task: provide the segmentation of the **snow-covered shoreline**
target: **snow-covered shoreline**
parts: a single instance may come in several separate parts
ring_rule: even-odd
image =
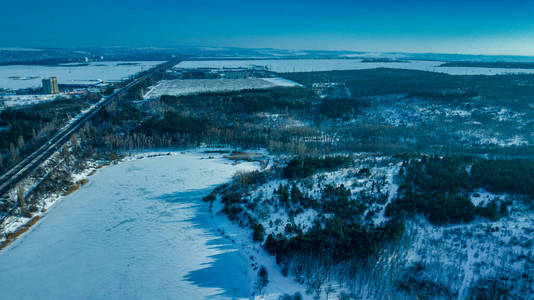
[[[101,226],[97,229],[102,229],[101,225],[87,225],[92,223],[87,220],[85,214],[93,215],[96,223],[109,223],[114,218],[104,219],[91,210],[91,205],[79,210],[73,209],[74,213],[79,213],[78,217],[70,217],[68,224],[73,227],[65,229],[57,224],[57,220],[61,220],[69,217],[65,209],[80,201],[89,203],[95,201],[103,202],[97,198],[116,199],[105,205],[116,206],[115,201],[124,201],[130,197],[134,197],[136,204],[142,198],[154,198],[153,194],[143,195],[139,200],[127,186],[130,180],[138,181],[139,176],[143,176],[145,180],[149,180],[147,184],[147,190],[162,189],[157,197],[172,197],[179,190],[178,199],[189,193],[195,193],[196,201],[184,204],[177,200],[164,200],[173,204],[179,203],[185,206],[178,208],[178,214],[163,215],[157,218],[174,218],[181,212],[186,212],[186,218],[194,223],[186,232],[192,231],[197,233],[195,240],[204,238],[209,236],[210,228],[199,229],[199,224],[210,224],[213,228],[214,235],[218,236],[214,228],[221,228],[218,222],[225,223],[221,225],[229,236],[241,236],[240,241],[246,242],[248,236],[245,231],[232,233],[230,223],[225,216],[219,216],[214,219],[199,217],[207,213],[209,205],[200,201],[201,195],[208,194],[215,186],[229,181],[236,170],[249,171],[260,167],[258,163],[244,162],[237,163],[224,158],[222,153],[203,153],[205,149],[191,151],[179,152],[147,152],[134,154],[124,158],[118,163],[110,167],[102,168],[92,167],[79,174],[73,176],[76,181],[89,178],[88,183],[71,195],[58,197],[45,201],[47,209],[41,214],[42,218],[29,232],[13,242],[0,252],[0,260],[8,271],[0,275],[4,291],[12,291],[11,295],[28,295],[32,292],[42,298],[66,298],[70,292],[75,292],[74,285],[89,296],[95,294],[86,288],[92,283],[96,284],[100,279],[86,279],[90,282],[82,284],[77,281],[95,274],[102,262],[97,259],[97,263],[89,269],[83,264],[87,262],[88,256],[74,254],[80,251],[93,259],[98,258],[102,259],[106,255],[111,255],[104,250],[93,249],[90,254],[86,249],[91,240],[97,248],[106,246],[99,243],[109,241],[116,250],[121,248],[108,239],[98,240],[100,236],[108,234],[106,230],[96,234],[89,229],[93,226]],[[242,256],[249,283],[246,298],[253,292],[253,281],[256,275],[251,269],[248,256],[241,255],[242,252],[230,254],[236,250],[229,250],[232,245],[231,241],[223,242],[218,240],[216,243],[206,242],[204,249],[194,247],[188,250],[192,256],[202,256],[202,252],[211,253],[204,256],[210,259],[198,263],[199,270],[206,270],[211,263],[217,265],[217,257],[222,256],[232,257],[231,260],[235,260],[236,254]],[[220,289],[207,287],[195,281],[206,280],[205,276],[212,277],[207,279],[217,281],[220,276],[203,272],[193,273],[186,281],[196,282],[199,287],[206,295],[217,295],[224,298],[225,292]],[[73,285],[65,287],[66,291],[57,293],[50,289],[61,278],[71,280]],[[26,273],[20,269],[32,268],[34,273],[14,288],[12,281],[19,274]],[[72,275],[64,278],[63,271],[56,273],[62,266],[71,268],[75,265],[79,268],[86,268],[73,273],[83,272],[77,275]],[[30,284],[32,280],[44,280],[48,283],[46,288],[36,291],[31,289]],[[107,294],[106,298],[117,298],[127,295],[133,295],[132,291],[120,290],[115,293]],[[102,186],[103,176],[107,184],[115,187],[115,191],[103,189],[94,190],[96,185]],[[71,233],[75,229],[79,218],[89,223],[82,223],[85,229],[76,234]],[[139,173],[131,178],[126,178],[132,176],[110,176],[114,173],[123,171]],[[117,228],[122,228],[123,224],[135,225],[134,217],[127,218],[128,222],[118,222]],[[161,173],[151,181],[149,175],[142,168],[148,168],[153,172]],[[52,243],[56,235],[67,235],[63,237],[59,237],[56,242],[68,249],[60,248]],[[161,246],[159,250],[167,253],[173,249],[172,245]],[[75,253],[61,253],[69,251],[70,244],[77,244]],[[272,258],[265,257],[273,265],[273,269],[269,268],[271,274],[276,267]],[[245,293],[241,292],[229,298],[243,298]],[[167,177],[178,176],[170,182],[175,182],[176,186],[170,185]],[[123,276],[130,277],[140,277],[132,273],[126,272]],[[53,260],[61,260],[52,268],[49,263]],[[125,257],[111,254],[117,260],[121,261]],[[135,293],[147,296],[149,294],[135,289]],[[173,174],[173,165],[182,175]],[[121,193],[125,191],[124,199],[113,193]],[[101,203],[100,211],[106,212],[107,208]],[[244,270],[237,272],[231,276],[240,276]],[[149,246],[157,243],[144,240]],[[164,296],[166,290],[160,290],[159,295]],[[167,260],[174,260],[173,256],[165,256]],[[127,244],[131,241],[126,238],[122,242]],[[36,252],[40,252],[42,256],[34,257]],[[115,226],[107,226],[107,229],[114,230]],[[67,243],[63,240],[75,238]],[[193,260],[187,254],[187,261]],[[114,275],[107,280],[115,280]],[[238,284],[243,285],[242,277]],[[137,166],[141,166],[142,170],[137,170]],[[225,271],[228,271],[230,266],[226,266]],[[107,263],[113,263],[113,258]],[[155,171],[154,167],[162,170]],[[131,279],[140,280],[140,278],[129,278]],[[166,291],[171,293],[173,288]],[[68,262],[61,262],[64,258]],[[89,196],[92,201],[87,201]],[[181,253],[176,253],[179,258]],[[56,225],[60,227],[50,228]],[[132,261],[132,265],[138,261]],[[25,284],[29,285],[22,289]],[[106,283],[109,287],[111,283]],[[110,287],[109,291],[114,290]],[[54,273],[50,274],[53,269]]]
[[[250,294],[254,294],[253,299],[279,299],[280,296],[286,294],[293,294],[298,291],[306,300],[308,297],[305,292],[305,287],[297,283],[292,276],[283,276],[279,266],[277,265],[274,257],[270,255],[262,248],[261,243],[254,243],[252,240],[252,231],[248,228],[241,228],[236,224],[231,222],[226,215],[221,212],[223,205],[218,198],[213,204],[213,210],[210,214],[210,222],[212,227],[217,229],[218,232],[228,240],[232,242],[249,261],[252,267],[251,274],[252,289]],[[268,270],[269,283],[260,295],[254,287],[254,284],[257,277],[256,273],[262,265]]]

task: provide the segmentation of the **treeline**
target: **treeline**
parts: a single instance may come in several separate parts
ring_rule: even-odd
[[[319,113],[329,118],[340,118],[349,119],[357,115],[363,107],[368,105],[360,100],[354,99],[327,99],[329,98],[323,100],[320,104],[318,109]]]
[[[161,97],[161,101],[169,105],[176,105],[185,106],[191,109],[212,110],[223,112],[227,114],[250,114],[260,112],[278,112],[288,110],[310,111],[314,97],[309,90],[297,88],[277,88],[266,90],[245,90],[237,92],[217,93],[206,93],[199,95],[194,95],[178,97],[165,95]]]
[[[302,157],[296,157],[289,161],[289,163],[284,167],[283,172],[283,176],[288,179],[299,178],[305,178],[313,175],[319,171],[332,171],[342,167],[346,167],[349,166],[352,160],[350,156],[333,156],[317,157],[306,156]]]
[[[323,82],[340,82],[344,83],[351,93],[352,97],[363,97],[379,95],[398,94],[407,94],[411,92],[428,91],[432,91],[462,87],[460,77],[439,73],[427,72],[412,70],[390,69],[381,68],[374,69],[343,71],[314,72],[302,73],[293,73],[283,74],[287,78],[310,86],[314,83]]]
[[[330,152],[333,148],[321,140],[322,136],[321,131],[310,125],[292,126],[285,126],[286,122],[304,117],[313,119],[313,115],[307,114],[306,111],[312,100],[306,98],[302,100],[308,103],[301,109],[295,109],[301,105],[291,106],[293,100],[297,101],[309,93],[300,93],[284,90],[271,89],[267,91],[251,92],[255,95],[267,95],[266,99],[284,97],[284,105],[270,106],[264,111],[266,115],[249,113],[249,109],[243,110],[240,104],[235,105],[236,99],[247,100],[244,96],[235,95],[231,93],[215,94],[209,94],[181,97],[164,96],[159,100],[150,101],[137,106],[125,103],[117,106],[112,115],[103,116],[102,122],[109,122],[124,128],[124,132],[117,137],[117,145],[121,151],[139,147],[143,148],[143,144],[147,147],[184,147],[197,145],[201,143],[214,146],[225,145],[248,148],[265,148],[274,153],[287,153],[303,155],[310,155]],[[124,141],[121,146],[120,138]]]
[[[496,75],[488,76],[480,75],[472,76],[450,75],[442,73],[413,70],[379,68],[377,69],[295,73],[285,73],[284,77],[309,86],[315,83],[328,82],[344,83],[350,91],[352,96],[357,98],[397,94],[402,95],[407,95],[411,93],[431,93],[453,91],[468,91],[468,93],[476,94],[489,99],[514,99],[529,100],[534,91],[534,85],[529,84],[534,78],[534,74]]]
[[[179,105],[184,106],[192,110],[212,110],[234,115],[235,114],[251,114],[261,112],[271,112],[271,113],[292,111],[301,114],[305,113],[309,116],[320,115],[329,118],[348,118],[353,117],[359,113],[362,108],[369,104],[359,99],[352,98],[344,99],[332,99],[328,98],[320,100],[313,94],[309,90],[300,88],[277,88],[266,90],[247,90],[238,92],[218,93],[210,93],[180,97],[163,95],[160,100],[166,104],[173,106]]]
[[[513,68],[520,69],[534,69],[534,63],[524,62],[485,62],[463,61],[459,61],[455,62],[450,62],[444,63],[439,66],[444,67],[469,67],[492,68],[506,68],[515,69]]]
[[[285,234],[269,235],[264,244],[265,251],[276,257],[277,264],[285,265],[289,265],[292,259],[298,256],[325,257],[332,257],[334,265],[352,259],[364,259],[376,253],[381,244],[392,240],[401,236],[404,231],[404,222],[400,219],[393,219],[389,221],[383,226],[375,227],[364,226],[359,223],[347,223],[341,218],[337,216],[326,220],[326,224],[315,223],[313,227],[305,233],[296,235],[288,238]]]
[[[85,98],[58,100],[28,107],[6,109],[0,112],[0,145],[0,171],[4,170],[16,164],[19,160],[39,147],[41,143],[53,134],[71,118],[77,114],[93,100],[90,96]]]
[[[24,140],[28,141],[36,135],[38,130],[45,124],[53,121],[52,116],[46,115],[34,110],[20,110],[8,109],[0,112],[0,126],[4,127],[7,129],[0,131],[0,149],[3,151],[9,150],[10,143],[14,143],[21,135]]]
[[[181,116],[175,112],[169,111],[164,114],[163,118],[155,116],[148,119],[141,124],[137,131],[150,135],[163,134],[187,133],[193,135],[199,135],[205,132],[209,124],[208,120]]]
[[[471,169],[471,176],[473,181],[472,185],[482,187],[490,191],[496,193],[503,193],[518,194],[528,196],[526,199],[531,202],[534,195],[534,161],[528,160],[513,159],[511,160],[479,160],[474,163]]]
[[[494,200],[484,205],[474,206],[469,196],[475,189],[482,188],[495,193],[506,193],[525,196],[526,201],[531,202],[531,197],[534,193],[534,162],[530,160],[488,160],[479,158],[454,156],[440,157],[436,156],[430,157],[424,156],[419,159],[413,159],[406,161],[401,172],[403,182],[399,189],[399,196],[386,208],[386,215],[393,216],[403,212],[416,212],[422,214],[435,224],[466,222],[472,221],[477,216],[485,217],[491,220],[496,220],[508,214],[507,201],[498,201]]]
[[[429,91],[418,91],[409,93],[405,98],[414,98],[435,100],[445,102],[456,102],[465,101],[477,96],[479,94],[471,90],[446,90],[441,92]]]

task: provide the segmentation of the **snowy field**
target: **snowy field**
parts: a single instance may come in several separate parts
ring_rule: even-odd
[[[222,238],[212,227],[207,207],[200,199],[216,185],[226,183],[237,170],[251,170],[257,167],[251,163],[235,164],[221,158],[207,159],[207,155],[188,153],[126,161],[114,166],[104,168],[89,179],[89,183],[76,192],[56,203],[36,225],[27,233],[0,252],[0,288],[5,299],[199,299],[207,297],[229,299],[248,298],[251,290],[252,276],[247,258],[241,255],[230,241]]]
[[[534,73],[534,69],[515,69],[493,68],[465,67],[438,67],[444,62],[434,61],[389,62],[363,62],[359,59],[282,59],[278,60],[223,60],[201,61],[184,61],[175,66],[178,68],[236,68],[266,67],[273,72],[310,72],[340,70],[355,70],[379,68],[389,68],[418,70],[445,73],[453,75],[494,75],[512,73]]]
[[[24,88],[41,87],[41,79],[56,76],[59,84],[72,84],[97,82],[97,80],[112,81],[119,81],[129,76],[149,69],[164,62],[158,61],[142,61],[132,62],[111,61],[91,62],[86,66],[69,66],[68,64],[56,66],[20,65],[0,66],[0,88],[17,90]]]
[[[198,79],[176,80],[165,80],[161,81],[156,85],[150,88],[144,96],[145,99],[154,98],[158,98],[163,95],[170,95],[177,96],[195,94],[209,92],[223,92],[236,91],[248,89],[265,89],[279,86],[283,87],[298,86],[298,83],[282,78],[248,78],[246,79]]]

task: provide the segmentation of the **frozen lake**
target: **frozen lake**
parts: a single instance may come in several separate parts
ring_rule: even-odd
[[[251,163],[234,164],[222,159],[203,159],[208,155],[192,154],[171,155],[123,162],[117,165],[104,168],[90,178],[89,183],[78,191],[62,199],[52,207],[45,217],[27,233],[0,252],[0,299],[200,299],[204,298],[229,299],[249,298],[252,277],[249,273],[249,261],[238,252],[233,244],[224,239],[211,227],[207,210],[208,205],[200,200],[215,186],[228,181],[237,170],[250,170],[257,167]]]
[[[105,61],[101,62],[91,62],[84,66],[65,65],[55,66],[21,65],[0,66],[0,88],[9,89],[17,89],[35,87],[40,87],[42,78],[57,77],[60,84],[67,84],[95,82],[98,80],[111,81],[119,81],[129,76],[149,69],[164,62],[158,61],[140,61],[132,62],[110,61]]]
[[[388,68],[407,69],[445,73],[453,75],[494,75],[512,73],[534,73],[534,69],[513,69],[491,68],[469,67],[438,67],[444,62],[434,61],[389,62],[362,62],[361,59],[282,59],[278,60],[222,60],[200,61],[183,61],[175,67],[182,68],[247,68],[255,66],[260,67],[266,67],[271,71],[283,73],[288,72],[310,72],[340,70],[355,70],[379,68]]]

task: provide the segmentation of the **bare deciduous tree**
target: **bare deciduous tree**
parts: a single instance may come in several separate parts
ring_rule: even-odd
[[[91,135],[89,122],[86,122],[84,125],[84,130],[87,136],[90,137]]]
[[[86,140],[86,136],[83,129],[81,127],[79,131],[80,140],[82,145],[85,144]]]
[[[23,216],[26,215],[26,206],[24,192],[24,188],[21,186],[19,186],[17,192],[17,199],[19,203],[21,209],[21,213]]]
[[[70,152],[69,147],[65,144],[64,146],[63,144],[62,154],[67,164],[71,163],[70,162]]]
[[[18,149],[16,148],[15,147],[13,143],[10,143],[10,158],[12,161],[16,161],[18,158]]]
[[[73,133],[71,137],[71,143],[73,147],[75,153],[76,151],[77,153],[78,147],[78,137],[77,133]]]
[[[19,135],[17,142],[19,150],[20,149],[22,149],[23,148],[25,143],[24,144],[24,139],[22,135]]]

